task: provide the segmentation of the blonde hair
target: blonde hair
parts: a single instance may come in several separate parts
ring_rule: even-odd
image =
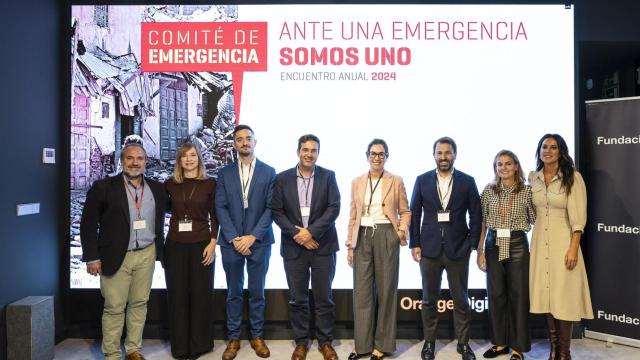
[[[507,156],[511,158],[516,166],[516,169],[514,178],[516,186],[515,189],[515,194],[519,192],[524,188],[525,182],[524,174],[519,160],[517,156],[512,151],[506,150],[502,150],[497,153],[494,159],[493,164],[494,175],[495,175],[494,181],[491,185],[491,189],[498,195],[501,191],[500,187],[499,185],[502,181],[498,174],[497,167],[498,160],[502,156]]]
[[[185,156],[186,152],[190,151],[191,149],[195,149],[198,159],[198,171],[196,179],[203,180],[207,178],[203,161],[201,153],[199,149],[192,143],[185,143],[177,150],[176,155],[176,160],[173,177],[173,181],[178,184],[184,182],[184,170],[181,164],[181,158]]]

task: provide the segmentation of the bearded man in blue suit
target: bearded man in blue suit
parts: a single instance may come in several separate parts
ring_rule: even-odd
[[[228,290],[227,301],[227,334],[229,341],[222,357],[223,360],[231,360],[236,357],[240,347],[240,339],[243,305],[244,270],[246,265],[248,277],[249,303],[249,316],[251,332],[250,343],[257,356],[264,358],[271,356],[263,337],[265,303],[264,288],[274,236],[272,228],[271,202],[273,185],[275,177],[275,169],[255,158],[254,151],[257,142],[253,131],[248,125],[240,125],[235,128],[233,135],[234,145],[239,160],[219,170],[216,194],[216,213],[220,227],[218,242],[221,247],[222,261],[226,276]]]
[[[475,181],[472,177],[453,167],[457,154],[457,146],[454,140],[448,137],[443,137],[435,141],[433,148],[433,155],[437,168],[419,176],[416,180],[410,205],[412,216],[410,228],[410,246],[414,260],[419,263],[422,277],[422,319],[425,341],[421,354],[422,360],[433,360],[435,356],[435,344],[437,321],[436,304],[439,296],[442,273],[446,270],[451,294],[454,305],[453,313],[455,333],[458,341],[457,350],[463,360],[476,360],[475,355],[468,344],[469,336],[470,311],[468,303],[468,282],[469,260],[471,251],[477,248],[481,230],[482,219],[480,198]],[[467,213],[470,219],[467,224]]]

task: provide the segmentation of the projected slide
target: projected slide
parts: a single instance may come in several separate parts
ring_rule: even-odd
[[[297,137],[309,132],[321,139],[318,165],[335,170],[342,197],[341,213],[337,223],[341,246],[346,241],[351,179],[369,170],[364,153],[371,138],[384,138],[389,144],[390,156],[385,169],[403,177],[410,197],[417,176],[435,167],[432,151],[433,141],[442,136],[452,136],[459,146],[455,168],[474,176],[480,190],[493,178],[492,161],[499,149],[510,149],[518,155],[526,172],[534,168],[536,143],[545,132],[561,133],[574,148],[574,59],[573,10],[560,5],[246,5],[109,6],[72,6],[71,69],[71,162],[70,267],[72,288],[98,288],[99,280],[86,274],[80,244],[79,223],[86,192],[95,180],[120,172],[119,153],[126,141],[142,141],[150,157],[146,175],[163,182],[172,174],[176,150],[183,141],[193,141],[202,150],[208,175],[215,177],[218,169],[236,159],[230,134],[237,123],[249,124],[255,131],[257,157],[280,171],[296,166]],[[409,248],[401,248],[399,288],[421,288],[419,266],[411,258]],[[287,288],[279,245],[279,229],[274,225],[276,237],[267,278],[267,288]],[[352,288],[352,275],[343,246],[339,256],[334,288]],[[475,267],[475,252],[471,258],[469,288],[486,288],[485,275]],[[215,288],[226,288],[219,250],[215,273]],[[158,262],[153,287],[164,288],[164,274]]]

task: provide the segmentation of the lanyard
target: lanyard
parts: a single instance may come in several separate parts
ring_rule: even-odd
[[[184,187],[182,189],[183,198],[185,210],[185,214],[184,217],[185,221],[187,220],[188,216],[188,204],[187,200],[191,201],[193,195],[199,184],[200,183],[196,183],[196,184],[192,189],[191,191],[188,200],[186,197],[186,193]],[[183,185],[185,184],[183,181]]]
[[[507,193],[507,198],[508,202],[509,203],[504,206],[502,204],[500,193],[498,195],[498,210],[502,226],[503,225],[509,222],[509,214],[513,204],[513,198],[511,195],[511,193]]]
[[[140,211],[144,194],[145,187],[144,186],[144,178],[142,181],[140,186],[142,187],[141,195],[139,199],[138,199],[136,194],[136,196],[134,196],[130,189],[126,179],[123,178],[123,179],[125,183],[125,189],[126,187],[128,193],[132,200],[133,201],[134,201],[137,212],[137,218],[139,219],[141,218],[140,213]],[[129,184],[132,186],[137,190],[133,185],[129,180]]]
[[[241,177],[242,187],[243,197],[243,201],[247,201],[248,199],[248,186],[250,182],[252,173],[252,166],[253,162],[250,163],[249,167],[248,176],[245,183],[244,172],[244,167],[241,161],[240,163]]]
[[[369,202],[367,206],[367,215],[371,214],[370,213],[370,206],[371,206],[374,193],[378,186],[384,174],[384,170],[383,169],[382,173],[376,182],[375,187],[373,185],[370,172],[369,171],[368,178],[368,179],[370,187],[370,197]]]
[[[299,176],[302,180],[305,191],[305,207],[309,207],[309,191],[311,179],[313,178],[314,174],[315,171],[312,171],[312,175],[308,178],[303,177],[298,167],[298,178]]]
[[[440,184],[440,183],[437,173],[436,176],[436,181],[438,194],[441,205],[442,210],[445,210],[444,201],[449,194],[452,188],[453,174],[452,174],[448,184],[447,187],[447,191],[444,195],[441,195]]]

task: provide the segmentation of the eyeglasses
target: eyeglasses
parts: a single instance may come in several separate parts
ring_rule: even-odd
[[[379,152],[381,153],[373,152],[366,152],[366,154],[369,158],[374,159],[372,158],[386,159],[389,155],[389,153],[385,152]]]

